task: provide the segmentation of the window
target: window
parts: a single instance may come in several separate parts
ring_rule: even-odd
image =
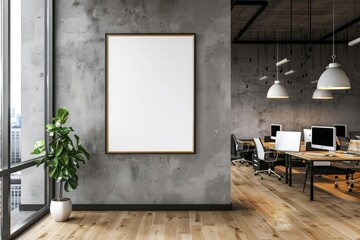
[[[37,168],[34,163],[34,156],[30,154],[36,141],[45,138],[45,124],[49,121],[52,114],[51,103],[52,80],[51,73],[51,38],[52,0],[5,0],[1,1],[0,18],[1,34],[0,43],[1,47],[0,82],[0,110],[1,116],[0,132],[1,136],[0,161],[0,193],[1,197],[0,204],[1,215],[0,219],[1,229],[1,239],[13,238],[20,233],[33,222],[48,212],[49,203],[52,192],[47,173],[43,167]]]

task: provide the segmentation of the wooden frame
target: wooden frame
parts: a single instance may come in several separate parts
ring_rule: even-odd
[[[195,34],[106,34],[106,153],[195,153]]]

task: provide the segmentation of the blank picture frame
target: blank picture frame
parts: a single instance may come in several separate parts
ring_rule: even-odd
[[[195,34],[191,33],[177,34],[119,34],[107,33],[106,38],[106,145],[105,153],[195,153]]]

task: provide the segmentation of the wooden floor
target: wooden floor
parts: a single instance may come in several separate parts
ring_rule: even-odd
[[[55,223],[49,215],[45,217],[18,239],[137,239],[141,240],[150,239],[274,239],[360,239],[360,183],[355,187],[354,192],[349,193],[346,188],[345,183],[340,183],[338,189],[334,188],[333,181],[334,177],[315,178],[315,202],[309,202],[309,191],[302,192],[302,186],[304,175],[300,169],[294,169],[293,178],[294,176],[293,187],[289,187],[283,182],[278,181],[276,177],[264,175],[264,180],[260,180],[259,176],[254,176],[252,168],[238,165],[232,167],[232,199],[234,210],[226,212],[197,212],[193,211],[189,212],[73,212],[70,220],[65,223]]]

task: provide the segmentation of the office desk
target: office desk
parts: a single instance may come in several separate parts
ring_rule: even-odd
[[[264,142],[263,139],[261,140],[265,149],[272,149],[272,151],[275,147],[275,142]],[[241,144],[252,146],[250,147],[255,147],[255,145],[253,141],[254,140],[238,140],[238,142],[243,143]]]
[[[307,151],[309,152],[286,152],[286,155],[290,156],[289,157],[289,184],[291,187],[290,183],[292,178],[291,173],[291,157],[295,157],[299,159],[307,161],[309,165],[310,185],[310,200],[313,201],[314,199],[314,180],[313,176],[314,176],[313,170],[314,166],[314,161],[360,161],[360,156],[347,156],[343,154],[340,152],[336,152],[334,157],[326,156],[316,156],[308,154],[306,153],[311,153],[311,151]],[[315,151],[315,153],[319,153],[328,154],[328,151]]]

